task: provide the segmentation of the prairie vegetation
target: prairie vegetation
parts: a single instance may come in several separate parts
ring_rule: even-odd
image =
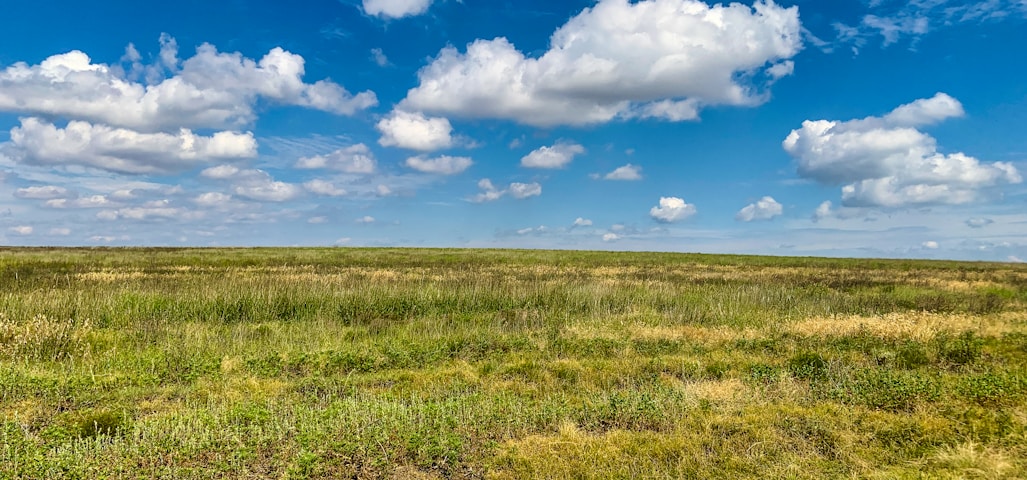
[[[1027,267],[1010,264],[580,252],[379,249],[6,249],[0,253],[0,478],[833,478],[1003,478],[1027,476]]]

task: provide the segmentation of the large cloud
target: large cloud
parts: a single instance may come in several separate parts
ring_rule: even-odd
[[[775,66],[794,56],[802,48],[798,8],[783,8],[771,2],[758,2],[751,7],[736,3],[710,6],[698,0],[603,0],[580,13],[552,34],[550,49],[538,58],[527,57],[504,38],[472,41],[463,54],[453,47],[444,48],[432,62],[418,73],[420,85],[409,91],[402,108],[470,117],[504,118],[538,126],[595,124],[620,117],[658,117],[673,120],[695,119],[702,105],[755,105],[767,98],[758,90],[789,70]]]
[[[898,107],[885,116],[846,121],[806,120],[800,129],[793,130],[783,142],[783,147],[797,162],[798,174],[825,184],[842,184],[842,202],[843,206],[898,207],[914,205],[970,203],[978,199],[981,190],[1002,183],[1019,183],[1023,180],[1014,165],[1004,162],[984,163],[963,153],[942,154],[938,152],[936,139],[916,128],[963,114],[962,104],[942,92],[931,98],[920,100]]]
[[[563,168],[572,161],[575,156],[585,152],[584,147],[575,143],[565,142],[560,142],[550,146],[544,146],[531,152],[521,159],[521,166],[531,168],[539,168],[550,169]]]
[[[6,148],[8,154],[26,163],[41,165],[78,165],[131,174],[147,174],[179,172],[208,162],[256,157],[257,145],[252,133],[218,132],[211,136],[198,135],[187,129],[182,129],[175,133],[144,133],[81,121],[73,121],[61,128],[37,118],[22,118],[20,126],[10,130],[10,142]]]
[[[320,80],[312,84],[302,82],[305,61],[302,57],[276,47],[258,61],[244,57],[239,53],[222,53],[209,43],[196,48],[196,55],[180,63],[176,57],[177,49],[162,48],[162,69],[159,76],[148,75],[148,81],[135,81],[121,67],[92,62],[88,55],[78,50],[52,56],[35,66],[20,62],[0,71],[0,111],[83,120],[143,131],[157,131],[181,128],[239,128],[250,124],[256,119],[255,104],[262,98],[278,104],[303,106],[338,114],[350,114],[377,104],[375,93],[367,91],[354,96],[339,85],[328,80]],[[174,40],[163,38],[165,47]],[[138,59],[138,52],[126,59]]]
[[[454,143],[451,134],[452,128],[450,123],[445,117],[429,118],[420,113],[413,113],[395,109],[389,116],[379,121],[376,127],[382,135],[378,142],[383,146],[391,146],[422,151],[431,151],[450,147]]]

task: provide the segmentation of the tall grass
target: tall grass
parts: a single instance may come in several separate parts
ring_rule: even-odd
[[[943,476],[1022,477],[1027,465],[1027,268],[1013,264],[546,251],[381,249],[1,249],[0,265],[0,478],[229,478],[420,477],[493,478],[742,477],[783,478]]]

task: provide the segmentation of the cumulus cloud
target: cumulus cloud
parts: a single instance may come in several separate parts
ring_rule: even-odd
[[[63,187],[50,185],[44,186],[36,186],[17,189],[14,194],[15,198],[45,200],[68,198],[75,195],[67,189]]]
[[[346,195],[347,192],[343,189],[336,187],[333,183],[319,179],[315,179],[302,184],[308,191],[317,195],[334,197]]]
[[[926,241],[921,244],[921,246],[925,249],[938,249],[939,247],[939,243],[935,241]]]
[[[535,196],[540,196],[542,193],[542,187],[538,182],[526,183],[519,183],[515,182],[510,184],[508,190],[511,196],[517,199],[523,199]]]
[[[579,217],[573,222],[572,227],[583,227],[592,226],[593,224],[592,220]]]
[[[832,211],[833,203],[830,201],[823,201],[817,208],[812,217],[812,221],[816,222],[822,219],[830,217],[832,215]]]
[[[260,99],[280,104],[301,106],[346,115],[378,104],[375,93],[368,91],[353,95],[334,82],[324,79],[311,84],[303,82],[305,59],[276,47],[258,61],[233,53],[218,52],[214,45],[204,44],[197,48],[194,56],[179,63],[176,46],[168,36],[162,40],[161,61],[167,69],[158,70],[159,76],[149,78],[146,83],[130,79],[123,69],[92,61],[88,55],[78,50],[49,57],[38,65],[15,63],[0,72],[0,111],[48,117],[62,117],[142,131],[161,131],[183,127],[192,128],[233,129],[252,124],[256,117],[255,106]]]
[[[228,165],[215,166],[201,171],[201,176],[222,180],[228,180],[232,182],[232,193],[239,197],[258,201],[281,202],[293,199],[300,195],[302,191],[298,185],[277,181],[268,172],[257,169],[248,169],[244,170]]]
[[[615,233],[606,233],[602,235],[602,240],[605,242],[611,242],[619,240],[621,236]]]
[[[449,46],[418,73],[419,83],[399,105],[405,109],[470,117],[509,119],[536,126],[601,124],[617,117],[656,117],[671,120],[696,119],[700,108],[707,105],[757,105],[767,98],[758,74],[772,68],[769,76],[787,74],[788,66],[778,66],[798,53],[803,45],[797,7],[783,8],[771,2],[757,2],[751,7],[739,3],[710,5],[697,0],[601,0],[568,21],[551,36],[549,49],[539,57],[527,57],[505,38],[473,41],[463,53]]]
[[[202,207],[213,208],[219,208],[224,206],[233,199],[231,195],[218,192],[207,192],[196,196],[193,200],[193,202]]]
[[[219,132],[209,136],[198,135],[187,129],[182,129],[175,133],[141,133],[131,130],[81,121],[70,121],[63,129],[36,117],[21,118],[21,126],[11,129],[7,153],[16,159],[26,163],[38,165],[79,165],[128,174],[152,174],[180,172],[201,164],[216,161],[251,158],[257,155],[257,144],[252,133]]]
[[[452,175],[460,173],[469,168],[474,163],[469,157],[456,157],[443,155],[435,158],[427,158],[423,156],[410,157],[406,159],[405,165],[410,168],[425,173],[445,175]]]
[[[573,143],[561,142],[548,147],[544,146],[531,152],[521,159],[521,166],[531,168],[555,169],[564,167],[571,162],[576,155],[582,154],[586,151],[583,146]]]
[[[683,199],[675,197],[661,197],[659,201],[659,205],[654,207],[650,211],[650,216],[657,221],[664,223],[669,223],[681,221],[693,215],[697,212],[695,205],[686,203]]]
[[[432,0],[363,0],[363,7],[365,12],[370,15],[388,18],[399,18],[420,15],[426,12],[432,3]]]
[[[427,117],[422,113],[413,113],[395,109],[388,117],[384,118],[377,123],[376,127],[382,135],[378,142],[383,146],[392,146],[421,151],[432,151],[450,147],[454,143],[451,135],[452,127],[448,119],[440,117]]]
[[[472,202],[479,203],[494,201],[499,199],[508,194],[517,199],[523,199],[541,195],[542,191],[542,187],[538,182],[528,183],[521,183],[515,182],[510,184],[506,189],[500,190],[492,183],[490,179],[483,179],[478,182],[478,186],[481,192],[470,199]]]
[[[642,179],[641,171],[642,167],[634,165],[630,163],[617,168],[611,172],[607,173],[603,178],[607,180],[629,181],[640,180]]]
[[[43,204],[47,207],[52,208],[99,208],[108,207],[116,204],[116,202],[111,201],[106,195],[92,195],[84,197],[71,199],[67,198],[56,198],[48,200]]]
[[[11,227],[7,230],[14,234],[24,236],[30,235],[34,232],[34,228],[31,226],[14,226],[16,227]]]
[[[770,196],[764,196],[758,201],[744,207],[736,214],[735,219],[739,221],[748,222],[756,220],[768,220],[773,218],[782,214],[783,206]]]
[[[375,223],[376,221],[375,217],[369,216],[363,216],[365,217],[358,218],[356,221],[357,223],[368,224]]]
[[[318,155],[300,158],[294,166],[304,169],[331,169],[354,174],[370,174],[375,172],[377,164],[373,154],[365,144],[361,143],[338,149],[326,155]]]
[[[1020,183],[1022,178],[1016,168],[1009,162],[984,163],[961,152],[946,154],[938,152],[936,139],[915,128],[964,114],[962,106],[953,98],[942,92],[929,99],[924,99],[900,106],[885,116],[846,121],[816,120],[804,121],[801,128],[791,132],[783,142],[783,148],[796,160],[799,175],[824,184],[842,185],[842,204],[846,206],[867,207],[896,207],[937,204],[963,204],[977,201],[981,190],[1003,183]]]

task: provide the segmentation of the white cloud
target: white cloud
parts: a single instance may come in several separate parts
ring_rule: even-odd
[[[1025,261],[1019,257],[1014,255],[1011,255],[1007,257],[1007,261],[1014,263],[1025,263]]]
[[[44,205],[50,208],[101,208],[116,205],[106,195],[92,195],[84,197],[72,199],[64,198],[58,198],[47,200]]]
[[[17,189],[14,194],[15,197],[25,199],[32,199],[45,200],[67,198],[74,194],[64,187],[49,185],[45,186],[36,186]]]
[[[363,0],[363,7],[365,12],[370,15],[388,18],[399,18],[418,15],[425,13],[431,5],[432,0]]]
[[[328,222],[328,217],[322,216],[314,216],[316,217],[311,217],[307,219],[307,223],[312,224],[323,224]]]
[[[510,184],[508,190],[511,196],[517,199],[523,199],[535,196],[540,196],[542,193],[542,187],[538,182],[526,183],[519,183],[515,182]]]
[[[817,207],[811,219],[815,222],[831,216],[832,214],[832,209],[833,205],[831,201],[824,201]]]
[[[232,192],[237,196],[252,200],[276,202],[281,202],[293,199],[300,195],[301,191],[299,186],[284,182],[274,180],[272,176],[263,170],[256,169],[240,170],[233,167],[220,170],[223,166],[219,166],[212,172],[205,171],[200,174],[213,178],[232,180],[233,185]]]
[[[736,214],[735,219],[739,221],[748,222],[755,220],[768,220],[781,215],[783,210],[783,206],[770,196],[765,196],[756,202],[748,205],[744,207]]]
[[[430,118],[421,113],[413,113],[395,109],[388,117],[384,118],[377,123],[376,127],[382,135],[378,142],[383,146],[392,146],[421,151],[432,151],[447,148],[453,145],[453,140],[451,135],[452,127],[448,119],[440,117]]]
[[[231,178],[240,173],[240,169],[232,165],[219,165],[217,166],[206,168],[199,173],[203,177],[214,179],[226,179]]]
[[[575,227],[583,227],[592,226],[593,224],[592,220],[579,217],[573,222],[572,226]]]
[[[352,239],[349,237],[341,237],[334,242],[334,244],[338,245],[342,245],[350,243]]]
[[[369,216],[366,216],[359,218],[355,221],[358,223],[364,224],[368,224],[375,223],[376,221],[375,217]]]
[[[411,168],[420,172],[444,175],[452,175],[460,173],[469,168],[474,163],[469,157],[456,157],[444,155],[436,158],[426,158],[423,156],[408,157],[405,163],[407,167]]]
[[[698,0],[602,0],[568,21],[551,36],[549,50],[537,58],[525,56],[506,39],[476,40],[462,53],[452,47],[444,48],[435,59],[418,73],[419,83],[399,105],[405,109],[480,118],[504,118],[535,126],[582,125],[607,122],[617,117],[657,117],[672,120],[696,119],[698,108],[708,105],[757,105],[767,98],[758,84],[758,73],[771,67],[780,76],[786,67],[774,67],[798,53],[802,45],[798,8],[783,8],[771,2],[758,2],[751,7],[736,3],[710,6]]]
[[[260,98],[281,104],[302,106],[347,115],[378,104],[374,92],[367,91],[354,96],[337,84],[323,79],[310,85],[303,82],[305,59],[280,48],[274,48],[258,61],[244,57],[239,53],[221,53],[210,43],[199,46],[194,57],[178,62],[177,46],[169,36],[162,39],[161,67],[150,71],[147,84],[128,79],[122,69],[92,62],[89,56],[78,50],[50,57],[37,65],[15,63],[0,72],[0,111],[52,117],[62,117],[150,132],[184,127],[221,129],[244,127],[256,120],[255,106]],[[171,70],[172,76],[166,77],[166,70]]]
[[[795,66],[794,61],[788,60],[774,65],[767,70],[767,74],[773,79],[776,80],[793,74]]]
[[[481,179],[478,183],[478,188],[483,191],[471,198],[471,202],[480,203],[494,201],[502,197],[507,192],[498,190],[491,181],[492,180],[485,178],[487,179]]]
[[[21,119],[21,126],[11,129],[8,153],[17,159],[26,163],[40,165],[79,165],[128,174],[149,174],[179,172],[207,162],[256,157],[257,145],[252,133],[218,132],[209,137],[195,134],[186,128],[176,134],[160,133],[144,133],[80,121],[71,121],[63,129],[34,117]]]
[[[783,148],[796,160],[800,176],[826,184],[842,184],[842,205],[847,206],[886,207],[939,204],[962,204],[976,201],[981,190],[1003,183],[1019,183],[1023,180],[1016,168],[1008,162],[983,163],[963,153],[942,154],[938,152],[936,139],[914,128],[963,114],[962,106],[954,99],[940,92],[935,97],[900,106],[887,115],[843,122],[826,120],[804,121],[800,129],[792,131],[783,142]]]
[[[51,228],[48,233],[53,236],[67,236],[71,234],[71,229],[67,228]]]
[[[372,58],[379,67],[384,67],[389,65],[389,61],[387,57],[381,48],[372,48],[371,51]]]
[[[303,186],[310,192],[318,195],[335,197],[336,196],[341,196],[346,195],[347,192],[343,189],[336,187],[333,183],[320,179],[314,179],[304,183]]]
[[[972,228],[982,228],[989,225],[994,223],[994,220],[987,218],[976,217],[966,220],[965,224]]]
[[[602,240],[605,242],[611,242],[619,240],[621,237],[620,235],[613,233],[606,233],[602,235]]]
[[[218,192],[207,192],[196,196],[192,201],[201,207],[214,208],[222,207],[232,200],[232,196]]]
[[[370,174],[375,172],[377,164],[373,154],[365,144],[361,143],[338,149],[326,155],[318,155],[300,158],[294,166],[304,169],[331,169],[354,174]]]
[[[14,234],[24,236],[30,235],[34,232],[34,228],[31,226],[14,226],[16,227],[11,227],[7,230]]]
[[[939,246],[938,242],[934,241],[926,241],[921,244],[921,246],[925,249],[937,249],[940,247]]]
[[[376,188],[375,192],[379,196],[383,197],[391,195],[393,192],[388,186],[383,184],[379,184]]]
[[[478,182],[478,187],[483,191],[469,199],[473,202],[480,203],[494,201],[499,199],[509,193],[514,199],[524,199],[542,194],[542,187],[538,182],[526,183],[513,182],[506,189],[500,190],[488,179],[483,179]]]
[[[642,179],[641,171],[642,167],[634,165],[630,163],[617,168],[611,172],[607,173],[603,178],[607,180],[634,181]]]
[[[550,147],[544,146],[531,152],[521,159],[521,166],[531,168],[538,168],[551,169],[562,168],[571,162],[576,155],[582,154],[586,151],[583,146],[573,143],[559,142]]]
[[[693,215],[697,212],[695,205],[686,203],[683,199],[675,197],[661,197],[659,201],[659,205],[654,207],[650,211],[650,216],[659,222],[668,223],[677,222],[685,219]]]

